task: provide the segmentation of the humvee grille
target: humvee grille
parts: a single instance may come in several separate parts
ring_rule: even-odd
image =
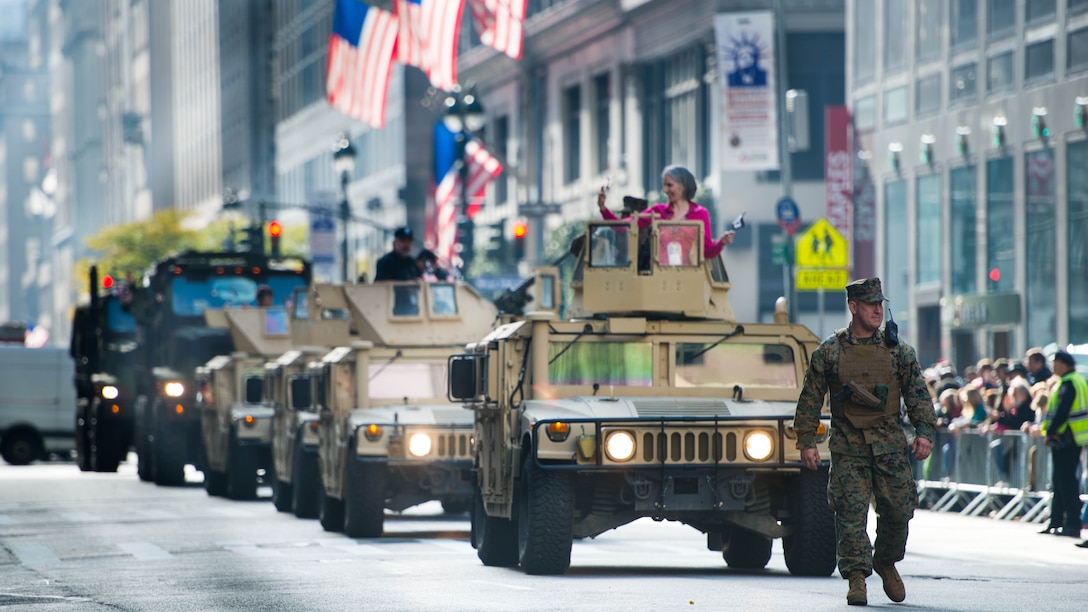
[[[639,458],[645,463],[713,463],[723,461],[731,462],[737,460],[737,436],[735,432],[681,431],[669,432],[642,432],[639,454]]]
[[[467,459],[472,457],[472,435],[468,433],[452,432],[454,433],[443,434],[437,435],[435,456],[439,458],[456,459]]]

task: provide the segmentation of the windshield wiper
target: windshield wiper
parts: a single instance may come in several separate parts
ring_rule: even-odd
[[[733,331],[725,335],[713,343],[699,351],[693,355],[689,356],[685,363],[680,365],[685,365],[690,362],[706,353],[726,340],[744,332],[744,328],[742,325],[738,325]]]
[[[390,359],[386,362],[378,369],[368,378],[368,382],[373,380],[387,367],[404,354],[399,348]]]
[[[588,333],[592,333],[593,329],[591,324],[587,323],[579,333],[568,343],[549,361],[548,365],[552,364],[572,346],[584,335]]]

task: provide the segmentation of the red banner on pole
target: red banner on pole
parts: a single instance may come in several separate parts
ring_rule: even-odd
[[[856,261],[853,239],[853,156],[851,144],[849,110],[844,106],[827,106],[825,110],[825,197],[826,203],[825,218],[846,240],[850,250],[851,268]]]

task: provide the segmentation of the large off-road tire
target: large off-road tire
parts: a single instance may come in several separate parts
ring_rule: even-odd
[[[138,434],[136,443],[137,463],[137,474],[140,481],[149,482],[153,481],[154,474],[153,455],[151,454],[150,447],[145,435]]]
[[[75,447],[76,451],[77,465],[81,471],[92,471],[92,465],[90,453],[91,447],[91,437],[86,415],[82,414],[76,417],[75,434]]]
[[[785,562],[791,574],[803,576],[830,576],[836,568],[836,541],[834,515],[827,502],[828,471],[825,466],[815,471],[803,469],[796,480],[797,490],[794,494],[795,504],[790,510],[792,533],[783,539]]]
[[[494,567],[516,567],[518,563],[518,526],[517,521],[487,516],[483,506],[482,498],[477,490],[474,500],[472,511],[472,544],[477,550],[478,557],[485,566]]]
[[[573,481],[570,473],[562,470],[547,470],[538,465],[530,454],[525,459],[519,482],[519,493],[516,503],[518,510],[518,555],[520,567],[528,574],[539,575],[563,574],[569,567],[573,540]]]
[[[284,482],[277,477],[273,479],[272,487],[273,489],[273,494],[272,498],[274,507],[280,512],[292,512],[292,504],[293,488],[292,483]]]
[[[324,530],[330,532],[343,532],[344,528],[344,501],[331,497],[324,491],[323,485],[320,499],[319,522]]]
[[[345,486],[344,515],[344,531],[347,536],[354,538],[376,538],[382,536],[388,475],[386,465],[372,462],[364,462],[348,457],[348,477]]]
[[[749,530],[734,526],[730,531],[729,543],[723,551],[723,557],[728,566],[735,569],[743,569],[748,570],[765,568],[769,561],[771,556],[772,539],[768,537]]]
[[[321,479],[317,454],[304,452],[300,447],[295,450],[291,506],[296,517],[306,519],[313,519],[319,516],[323,485]]]
[[[227,497],[234,500],[251,500],[257,497],[257,468],[258,460],[255,449],[242,446],[234,436],[231,437],[231,445],[228,451],[227,470]]]
[[[154,442],[152,450],[154,466],[154,482],[161,486],[178,486],[184,484],[184,463],[177,455],[175,444],[163,437]]]
[[[90,468],[97,472],[116,472],[121,461],[127,452],[127,448],[123,448],[124,444],[122,433],[115,428],[103,426],[102,422],[97,422],[91,435],[90,446]]]
[[[209,496],[226,496],[228,489],[228,481],[226,472],[213,470],[209,468],[204,471],[204,487]]]
[[[43,451],[42,443],[36,432],[25,429],[19,429],[5,433],[0,443],[0,454],[7,463],[19,466],[28,464],[40,458]]]

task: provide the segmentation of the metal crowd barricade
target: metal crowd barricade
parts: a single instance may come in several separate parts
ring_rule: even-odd
[[[1042,440],[1021,432],[983,433],[976,429],[962,429],[957,432],[939,428],[930,458],[913,466],[918,483],[920,507],[935,511],[954,512],[971,516],[989,516],[993,518],[1037,523],[1049,518],[1051,460],[1049,451]],[[1007,469],[1003,474],[998,464],[999,460],[1007,462]]]

